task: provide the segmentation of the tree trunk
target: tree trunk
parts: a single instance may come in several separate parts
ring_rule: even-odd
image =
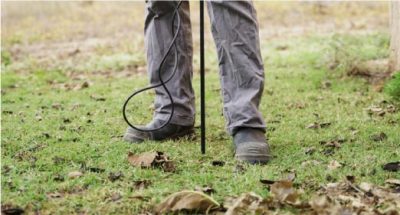
[[[392,0],[391,5],[391,21],[390,19],[391,31],[390,52],[389,67],[389,71],[392,72],[400,71],[400,1],[394,0]]]

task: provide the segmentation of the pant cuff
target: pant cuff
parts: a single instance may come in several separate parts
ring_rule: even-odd
[[[237,125],[232,125],[227,127],[227,129],[228,133],[232,136],[234,136],[239,129],[242,128],[256,128],[262,130],[265,134],[266,130],[266,126],[264,125],[260,125],[244,124],[239,124]]]
[[[194,117],[182,116],[174,114],[171,119],[170,123],[177,125],[186,126],[193,126],[195,121],[195,119]],[[156,113],[158,114],[155,114],[154,118],[157,119],[164,121],[166,121],[169,119],[170,115],[168,114],[162,114]]]

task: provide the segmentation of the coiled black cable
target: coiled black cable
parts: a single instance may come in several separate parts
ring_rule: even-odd
[[[174,102],[173,98],[166,85],[172,78],[176,72],[178,61],[178,55],[176,46],[175,42],[178,35],[181,25],[181,21],[179,11],[180,6],[182,2],[180,0],[174,10],[174,13],[172,19],[172,34],[174,34],[173,38],[165,54],[164,55],[158,68],[159,84],[157,84],[143,88],[132,93],[126,100],[124,104],[122,109],[123,117],[126,123],[132,128],[139,131],[146,132],[150,132],[159,130],[169,124],[173,116],[174,112]],[[129,102],[132,98],[138,94],[148,90],[157,88],[158,87],[163,87],[167,94],[171,104],[171,111],[169,117],[167,121],[157,128],[147,129],[140,128],[132,124],[128,119],[126,113],[126,108]],[[172,74],[170,76],[165,82],[163,79],[161,73],[162,68],[172,48],[174,48],[175,62]],[[177,28],[175,34],[174,32],[175,18],[177,18]]]

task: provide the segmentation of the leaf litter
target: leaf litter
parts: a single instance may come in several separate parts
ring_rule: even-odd
[[[235,215],[240,214],[292,214],[291,211],[301,214],[320,214],[324,215],[335,214],[384,214],[397,215],[400,210],[400,192],[393,187],[399,187],[400,181],[397,179],[392,179],[385,181],[392,187],[383,187],[364,182],[357,184],[355,176],[349,175],[342,182],[332,183],[323,186],[307,200],[301,198],[303,191],[295,188],[293,182],[287,179],[277,181],[264,179],[259,181],[270,188],[271,196],[264,198],[252,192],[244,193],[237,197],[233,196],[229,196],[225,198],[223,204],[220,204],[210,196],[198,191],[183,191],[172,194],[165,199],[159,204],[154,207],[154,213],[157,214],[184,212],[195,212],[195,213]]]
[[[266,179],[259,180],[270,190],[271,196],[264,198],[252,192],[244,193],[239,196],[227,196],[222,204],[215,200],[210,196],[215,192],[214,188],[207,186],[197,186],[194,191],[185,190],[174,193],[168,196],[158,204],[153,207],[152,214],[178,213],[178,212],[202,214],[224,214],[228,215],[245,214],[270,214],[291,213],[288,211],[295,211],[302,214],[395,214],[399,214],[400,208],[400,181],[397,179],[390,179],[386,180],[386,187],[378,186],[364,182],[357,184],[355,176],[349,175],[341,182],[329,183],[324,186],[320,186],[310,199],[306,199],[302,198],[304,190],[295,188],[294,182],[296,175],[294,172],[288,172],[286,179],[277,181]],[[165,154],[161,152],[147,152],[140,154],[134,154],[129,151],[128,160],[132,166],[144,168],[160,168],[167,172],[165,163],[171,163],[175,171],[175,167]],[[151,181],[145,180],[139,180],[134,182],[134,188],[138,190],[146,189],[151,183]],[[381,166],[392,171],[398,171],[399,162],[392,162]],[[333,159],[328,165],[328,169],[334,170],[344,165]]]
[[[201,192],[197,191],[189,191],[185,190],[178,192],[174,193],[169,196],[156,206],[154,210],[155,214],[165,214],[170,212],[185,211],[195,211],[198,213],[207,213],[213,210],[220,208],[220,204],[209,196]]]
[[[387,171],[398,172],[400,169],[400,161],[396,161],[398,162],[390,162],[383,165],[382,168]]]
[[[176,168],[174,162],[170,160],[169,159],[163,152],[145,152],[141,154],[134,154],[130,151],[128,154],[128,161],[131,165],[135,167],[148,168],[160,168],[164,170],[166,172],[175,172]]]

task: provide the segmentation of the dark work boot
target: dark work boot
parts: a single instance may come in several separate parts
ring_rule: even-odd
[[[128,127],[124,136],[123,139],[128,142],[133,143],[140,143],[146,140],[152,140],[159,141],[171,139],[177,139],[186,136],[188,136],[194,133],[194,126],[184,126],[172,124],[169,124],[159,130],[148,132],[144,132],[136,130],[130,127]],[[158,120],[154,120],[146,126],[137,126],[143,129],[148,129],[157,128],[164,124],[164,121]]]
[[[268,162],[271,158],[269,149],[269,145],[268,145],[263,131],[259,129],[253,128],[241,128],[234,134],[233,140],[235,147],[235,158],[238,160],[247,162],[253,164],[264,164]]]

